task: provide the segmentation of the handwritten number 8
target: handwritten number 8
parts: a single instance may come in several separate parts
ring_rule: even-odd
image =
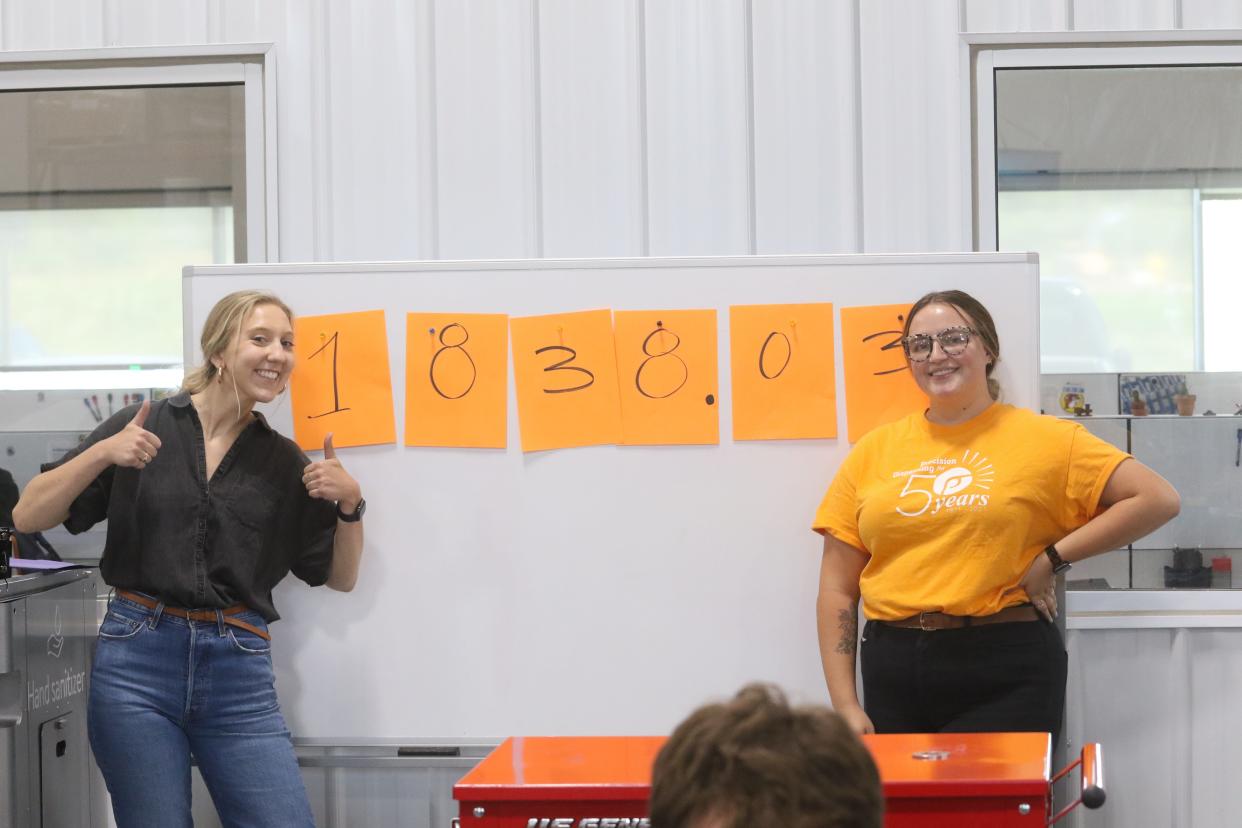
[[[647,335],[642,344],[642,351],[646,356],[635,373],[635,386],[642,395],[650,399],[663,399],[671,396],[681,389],[688,380],[688,368],[684,360],[673,352],[680,346],[680,338],[675,333],[663,327],[661,323],[657,322],[657,328]],[[662,357],[669,357],[680,363],[681,378],[679,383],[670,390],[662,394],[649,393],[643,383],[643,372],[651,361]],[[652,353],[649,349],[649,345],[655,336],[665,334],[672,337],[673,341],[671,346],[657,353]],[[660,344],[664,344],[662,335]]]
[[[470,339],[467,329],[459,323],[452,323],[441,329],[438,337],[442,347],[434,354],[429,367],[429,377],[432,387],[438,395],[445,399],[453,400],[462,398],[471,391],[477,378],[477,368],[472,358],[464,348],[465,343]],[[457,350],[468,361],[470,368],[470,380],[466,388],[459,393],[454,395],[445,392],[437,381],[436,376],[437,362],[445,352],[453,349]],[[446,337],[452,329],[457,329],[461,337],[460,341],[454,344],[450,344],[446,341]]]

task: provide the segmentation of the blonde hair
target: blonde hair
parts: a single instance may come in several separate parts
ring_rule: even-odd
[[[257,306],[267,304],[273,305],[281,309],[292,323],[294,315],[287,305],[272,293],[256,290],[242,290],[230,294],[219,300],[207,316],[200,337],[200,345],[203,356],[202,364],[186,373],[180,390],[193,394],[202,392],[219,377],[221,371],[214,361],[235,341],[240,338],[244,322]]]

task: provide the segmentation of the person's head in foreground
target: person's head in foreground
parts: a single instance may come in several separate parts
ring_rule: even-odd
[[[660,751],[653,766],[650,811],[651,828],[881,828],[883,799],[878,771],[867,749],[837,714],[823,706],[791,707],[779,688],[754,683],[743,688],[731,701],[703,706],[680,724]]]

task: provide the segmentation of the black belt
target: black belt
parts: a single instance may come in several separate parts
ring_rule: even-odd
[[[978,616],[961,616],[938,612],[924,612],[904,619],[878,622],[894,627],[918,629],[928,631],[965,628],[969,627],[1002,623],[1038,621],[1041,617],[1033,606],[1024,604],[1008,607],[990,615]]]

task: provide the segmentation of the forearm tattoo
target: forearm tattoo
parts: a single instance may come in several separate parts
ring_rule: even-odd
[[[838,627],[840,631],[840,637],[834,651],[838,653],[852,656],[856,653],[858,633],[857,622],[857,614],[855,610],[843,609],[838,611]]]

